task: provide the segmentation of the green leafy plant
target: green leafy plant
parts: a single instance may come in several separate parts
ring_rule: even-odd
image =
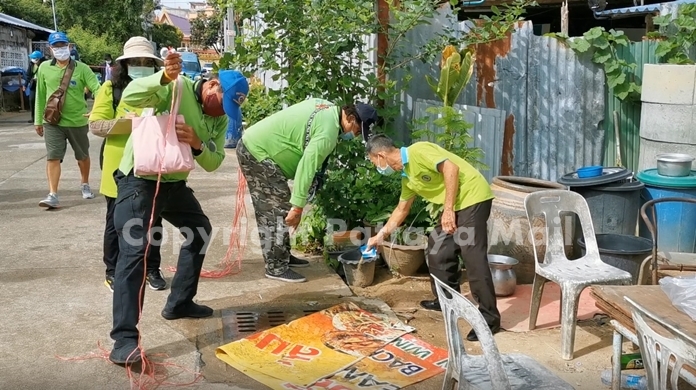
[[[198,12],[196,18],[191,20],[191,31],[190,38],[192,43],[201,47],[204,49],[213,48],[218,54],[221,50],[220,44],[223,38],[223,19],[225,13],[216,8],[216,12],[209,16],[204,12]]]
[[[501,7],[491,6],[491,10],[492,16],[481,15],[479,19],[474,21],[474,25],[470,30],[465,37],[465,43],[468,45],[484,44],[506,38],[513,32],[518,22],[525,19],[521,16],[526,12],[527,8],[538,6],[537,1],[523,0],[513,0],[515,1],[502,5]]]
[[[258,79],[252,78],[250,81],[250,87],[249,92],[245,101],[241,107],[244,121],[246,122],[248,127],[282,109],[282,103],[279,94],[268,90]]]
[[[635,81],[634,71],[638,65],[619,58],[617,54],[617,46],[628,46],[630,41],[623,31],[611,30],[607,31],[602,27],[595,27],[585,32],[583,36],[571,39],[564,35],[558,34],[548,34],[548,35],[565,41],[571,49],[580,54],[588,53],[592,55],[592,62],[603,67],[608,88],[620,101],[628,100],[635,101],[639,100],[641,88]]]
[[[307,253],[319,253],[323,245],[326,227],[326,217],[321,207],[317,206],[312,206],[303,216],[300,224],[297,229],[297,231],[291,238],[291,246],[295,249]]]
[[[678,6],[676,15],[669,14],[660,16],[653,19],[654,24],[659,27],[659,31],[654,34],[649,34],[649,37],[660,39],[656,49],[656,56],[664,62],[672,64],[694,64],[694,61],[689,57],[689,53],[696,43],[696,4],[682,4]]]
[[[438,82],[426,75],[426,80],[434,92],[442,101],[443,105],[436,107],[429,107],[426,111],[430,116],[415,121],[417,128],[413,133],[413,138],[422,139],[438,144],[447,150],[457,155],[478,168],[486,168],[480,161],[484,154],[479,148],[470,146],[473,140],[469,132],[474,127],[464,120],[463,114],[453,107],[455,102],[472,76],[475,62],[475,52],[470,48],[459,51],[453,46],[449,45],[444,49],[440,66],[440,76]],[[438,220],[444,205],[428,203],[427,209],[432,220]],[[434,116],[433,125],[441,131],[436,131],[428,125]]]

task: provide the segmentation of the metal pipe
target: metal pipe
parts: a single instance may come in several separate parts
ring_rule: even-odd
[[[54,30],[57,31],[58,31],[57,24],[56,12],[55,7],[55,0],[51,0],[52,5],[52,9],[54,24]]]

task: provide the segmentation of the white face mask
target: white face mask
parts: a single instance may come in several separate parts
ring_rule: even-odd
[[[128,74],[130,78],[134,80],[140,78],[149,76],[154,74],[154,68],[150,67],[143,67],[129,66],[128,69]]]
[[[38,62],[38,60],[32,59],[31,62],[35,64],[39,63]]]
[[[64,61],[70,58],[70,49],[67,47],[61,47],[59,48],[51,48],[52,51],[55,58],[60,61]]]
[[[111,61],[109,60],[104,61],[107,63],[105,64],[111,64]]]

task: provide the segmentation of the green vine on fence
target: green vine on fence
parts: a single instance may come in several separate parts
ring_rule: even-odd
[[[679,64],[681,65],[694,64],[694,62],[690,57],[690,51],[696,43],[696,4],[683,4],[678,7],[676,15],[667,14],[654,18],[653,23],[659,27],[659,31],[649,33],[647,37],[660,40],[655,51],[656,56],[664,62],[671,64]]]
[[[613,29],[607,31],[602,27],[594,27],[581,36],[570,39],[564,34],[546,34],[565,41],[571,49],[578,53],[592,53],[592,62],[603,67],[609,89],[620,101],[631,100],[638,100],[641,92],[641,87],[635,83],[634,72],[637,66],[635,63],[630,63],[618,57],[617,52],[617,46],[628,46],[630,41],[623,31],[617,31]]]

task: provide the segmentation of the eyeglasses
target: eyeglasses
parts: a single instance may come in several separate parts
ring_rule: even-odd
[[[127,64],[130,66],[149,66],[154,67],[156,62],[152,59],[148,58],[131,58],[127,60]]]

